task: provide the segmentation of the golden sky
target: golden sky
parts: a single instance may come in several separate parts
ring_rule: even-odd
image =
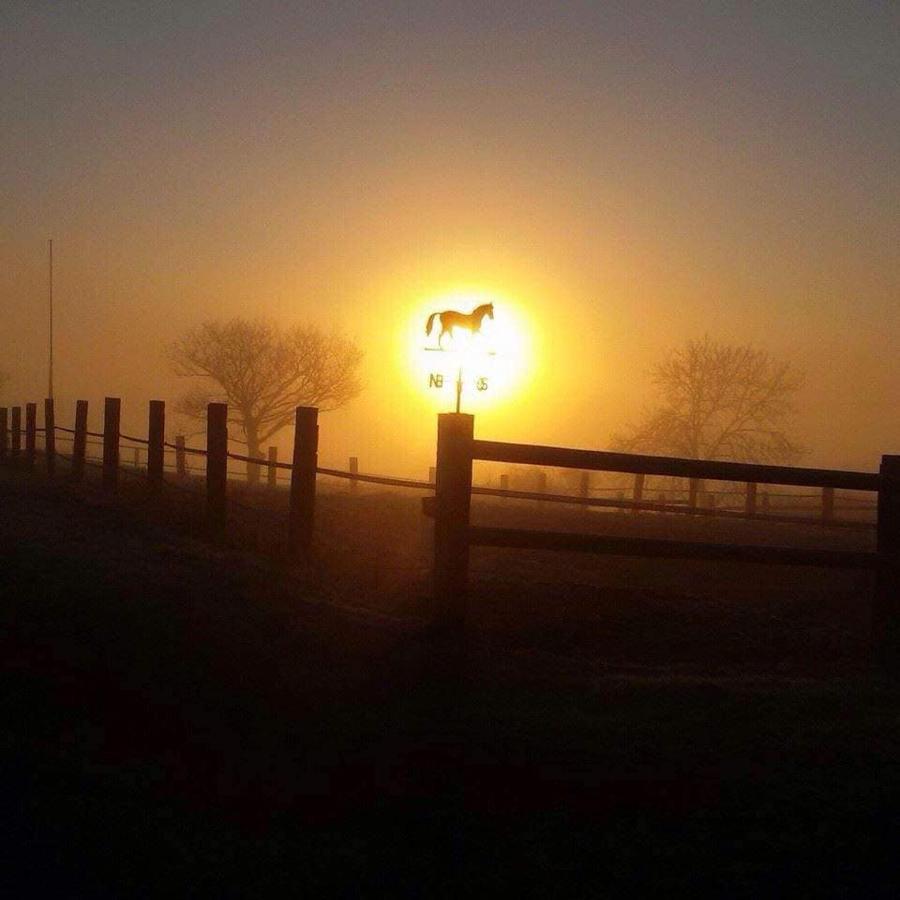
[[[900,156],[900,15],[893,4],[797,4],[507,4],[307,5],[216,3],[76,6],[34,2],[5,4],[0,23],[2,94],[0,246],[1,353],[11,375],[8,403],[42,397],[46,380],[46,239],[53,236],[56,255],[57,392],[62,401],[117,393],[140,416],[150,396],[174,399],[181,387],[164,367],[164,344],[204,317],[240,315],[339,325],[364,346],[366,392],[351,406],[322,420],[322,455],[328,464],[359,454],[363,469],[422,474],[433,455],[436,404],[399,348],[415,319],[454,291],[492,295],[526,325],[531,353],[519,389],[478,410],[476,432],[485,437],[599,447],[649,400],[647,370],[668,347],[705,332],[727,341],[751,341],[798,362],[808,375],[798,424],[814,463],[874,468],[881,452],[900,451],[898,338],[900,334],[900,191],[896,164]]]

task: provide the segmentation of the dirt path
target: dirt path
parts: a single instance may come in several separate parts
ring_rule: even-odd
[[[631,891],[706,887],[735,897],[768,889],[822,894],[892,888],[891,849],[897,838],[900,732],[896,689],[866,681],[759,681],[652,678],[571,666],[566,659],[504,651],[495,637],[451,646],[424,635],[414,622],[333,608],[326,583],[310,572],[284,573],[269,563],[180,538],[90,494],[74,495],[0,476],[4,850],[0,873],[21,897],[64,888],[65,896],[244,895],[336,889],[349,894],[454,895],[474,885],[506,891],[519,881],[556,894],[587,893],[602,883]]]

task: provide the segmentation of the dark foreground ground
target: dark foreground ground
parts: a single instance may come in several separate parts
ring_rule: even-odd
[[[750,615],[720,615],[715,584],[705,593],[666,595],[664,571],[648,590],[633,586],[633,569],[613,569],[617,584],[559,597],[547,619],[534,584],[544,570],[537,560],[522,563],[530,589],[487,579],[490,556],[476,562],[482,603],[470,634],[458,643],[427,633],[418,617],[416,592],[379,610],[362,584],[354,595],[327,563],[292,571],[257,556],[212,547],[129,507],[0,474],[3,833],[0,884],[7,896],[255,896],[308,894],[455,896],[476,891],[554,895],[694,893],[727,896],[896,896],[900,785],[900,689],[869,677],[860,649],[862,589],[853,583],[825,596],[825,618],[810,619],[808,587],[788,572],[785,588]],[[745,566],[737,588],[748,588],[757,570]],[[709,637],[707,621],[738,623]],[[822,624],[846,613],[844,630]]]

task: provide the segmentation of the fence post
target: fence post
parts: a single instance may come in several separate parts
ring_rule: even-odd
[[[44,428],[46,467],[48,476],[53,477],[55,473],[56,447],[55,446],[55,410],[53,398],[45,398],[44,405]]]
[[[580,473],[579,490],[579,497],[587,499],[590,495],[590,471],[584,470]]]
[[[354,456],[349,458],[349,472],[353,475],[357,475],[359,466],[358,457]],[[353,494],[357,493],[358,483],[355,479],[350,479],[349,486],[350,493]]]
[[[267,453],[268,466],[267,469],[267,487],[274,490],[277,486],[277,464],[278,450],[277,446],[269,446]]]
[[[183,479],[187,477],[187,470],[185,446],[185,438],[182,434],[175,437],[176,474],[178,478]]]
[[[25,407],[25,458],[26,466],[30,469],[34,468],[36,455],[36,403],[27,403]]]
[[[697,510],[697,505],[699,486],[699,479],[693,478],[689,480],[689,492],[688,503],[690,514],[695,514]]]
[[[469,551],[468,533],[470,512],[472,476],[472,444],[474,432],[474,418],[471,414],[446,413],[438,415],[438,434],[437,438],[434,561],[434,580],[437,622],[447,625],[461,625],[465,620],[467,600]]]
[[[314,407],[296,407],[295,425],[290,494],[289,530],[289,547],[295,553],[308,554],[312,545],[314,525],[318,439],[318,409]]]
[[[111,493],[117,492],[118,483],[121,402],[120,398],[106,397],[104,404],[103,459],[102,484],[105,490]]]
[[[584,469],[580,474],[579,487],[578,496],[586,500],[590,495],[590,472]],[[590,515],[590,506],[586,503],[580,506],[580,513],[584,518]]]
[[[542,494],[547,493],[548,487],[547,488],[548,479],[546,470],[542,469],[538,469],[536,473],[536,492]],[[534,500],[535,508],[539,511],[545,508],[543,501],[539,500]]]
[[[21,406],[14,406],[11,412],[11,456],[15,461],[20,457],[21,449]]]
[[[878,496],[877,545],[879,561],[876,579],[876,594],[873,615],[874,634],[878,660],[883,670],[892,675],[900,674],[900,455],[884,455],[882,459],[880,471],[881,482]]]
[[[151,400],[149,404],[148,433],[148,451],[147,470],[148,482],[152,490],[160,490],[164,477],[165,427],[165,402],[158,400]]]
[[[828,523],[834,521],[834,511],[835,491],[833,487],[824,487],[822,490],[822,523]]]
[[[228,440],[227,421],[228,409],[225,403],[208,403],[207,408],[207,447],[206,464],[207,522],[214,535],[221,537],[225,532],[227,513],[227,464]]]
[[[0,462],[5,462],[8,455],[9,434],[8,429],[8,409],[4,407],[0,409]]]
[[[88,407],[88,402],[84,400],[77,400],[76,404],[72,456],[72,479],[77,482],[82,480],[84,472],[86,451]]]
[[[757,497],[757,483],[747,482],[745,490],[745,516],[751,518],[756,515]]]
[[[637,503],[640,503],[643,498],[643,494],[645,478],[645,474],[639,473],[634,476],[633,500]],[[640,509],[636,506],[631,509],[632,514],[638,514]]]

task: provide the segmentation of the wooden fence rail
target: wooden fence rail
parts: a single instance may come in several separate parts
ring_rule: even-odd
[[[651,558],[723,560],[781,565],[794,565],[836,568],[875,569],[877,557],[875,553],[748,545],[737,545],[703,542],[611,536],[607,535],[538,531],[477,526],[470,526],[468,530],[469,542],[473,545],[526,549],[572,551]]]
[[[313,541],[317,474],[349,479],[352,492],[359,482],[435,491],[429,510],[434,517],[434,579],[437,616],[443,622],[461,623],[465,620],[470,546],[489,546],[578,551],[647,557],[731,560],[757,563],[876,569],[875,621],[881,645],[890,644],[889,659],[900,662],[900,531],[900,456],[884,456],[879,473],[785,467],[638,455],[475,440],[473,416],[462,414],[443,414],[438,417],[437,459],[428,481],[361,474],[356,456],[351,458],[349,472],[318,467],[318,409],[307,407],[296,408],[292,463],[279,463],[275,447],[264,460],[228,453],[227,405],[216,403],[208,405],[206,449],[187,447],[184,436],[177,436],[173,445],[165,441],[165,403],[157,400],[150,402],[147,439],[121,434],[121,401],[117,398],[105,398],[102,433],[87,431],[88,402],[76,402],[74,430],[56,425],[56,410],[51,399],[44,402],[44,428],[37,428],[36,404],[25,405],[25,462],[35,466],[37,433],[44,432],[44,466],[53,475],[56,461],[56,432],[72,434],[71,479],[83,478],[88,435],[102,439],[102,487],[112,494],[118,489],[121,440],[147,446],[147,484],[155,491],[163,484],[167,448],[174,450],[177,478],[187,478],[187,455],[205,455],[206,517],[212,534],[222,536],[227,525],[228,459],[267,467],[269,488],[275,486],[279,468],[290,470],[288,545],[297,556],[309,554]],[[603,535],[472,527],[469,520],[472,494],[639,511],[673,512],[799,522],[804,520],[769,513],[769,492],[762,493],[762,513],[758,513],[758,484],[814,487],[821,491],[821,523],[829,525],[851,524],[835,521],[835,489],[877,492],[877,550],[872,553],[615,537]],[[583,470],[577,495],[548,494],[545,472],[536,491],[510,491],[508,475],[501,475],[499,489],[472,485],[474,460]],[[15,462],[22,457],[22,407],[0,408],[0,460]],[[687,502],[679,506],[645,499],[647,475],[687,478],[689,483]],[[632,499],[593,497],[590,482],[591,470],[632,474]],[[721,509],[700,486],[704,480],[742,482],[743,509]]]
[[[878,491],[879,474],[834,470],[826,470],[652,456],[474,440],[472,440],[471,459],[587,470],[681,477],[722,481],[752,482],[768,484],[840,488],[849,490]]]
[[[584,551],[628,556],[730,560],[755,563],[874,569],[878,572],[875,605],[879,645],[890,644],[889,658],[900,664],[900,462],[900,456],[884,456],[880,473],[798,468],[615,453],[478,440],[473,439],[473,416],[454,413],[439,415],[438,427],[434,557],[436,604],[441,620],[457,626],[465,621],[468,586],[469,547],[481,545],[548,550]],[[698,483],[703,479],[746,483],[744,516],[756,517],[757,484],[779,484],[822,488],[822,522],[834,522],[834,489],[878,492],[877,551],[872,553],[615,537],[605,535],[550,532],[470,526],[470,495],[484,490],[472,487],[472,467],[475,460],[635,474],[633,509],[654,507],[642,502],[645,475],[673,476],[690,479],[688,510],[698,512]]]

